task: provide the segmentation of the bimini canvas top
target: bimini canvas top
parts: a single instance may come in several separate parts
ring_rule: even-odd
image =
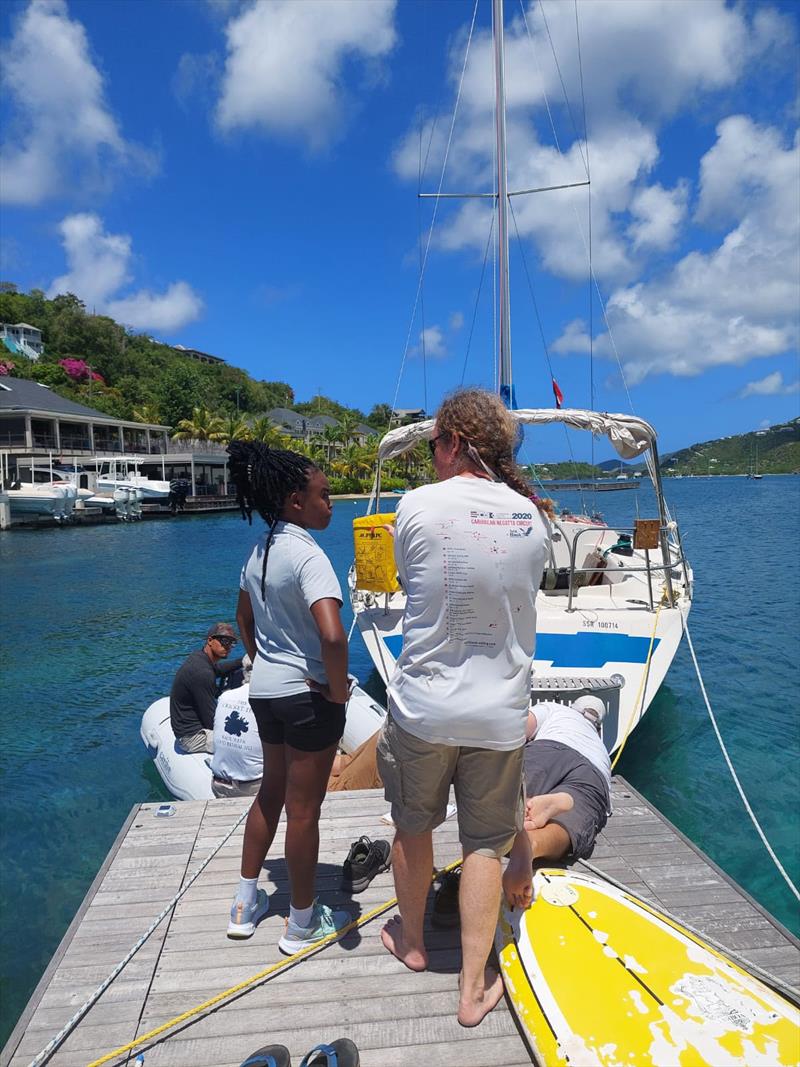
[[[651,447],[657,436],[653,427],[643,420],[631,415],[603,413],[579,409],[523,409],[512,411],[512,415],[521,423],[541,425],[560,422],[579,430],[587,430],[594,434],[607,436],[619,456],[624,459],[632,459],[643,454]],[[391,458],[412,448],[418,441],[432,437],[434,420],[430,419],[390,430],[380,442],[378,454],[379,461]]]

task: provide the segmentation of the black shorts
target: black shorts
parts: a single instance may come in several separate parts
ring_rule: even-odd
[[[605,779],[589,760],[569,746],[556,741],[544,740],[526,743],[524,754],[524,768],[527,797],[565,791],[573,798],[574,805],[571,810],[554,816],[551,821],[561,826],[569,834],[571,849],[568,859],[589,858],[593,851],[596,837],[606,824],[610,805],[609,791]]]
[[[267,744],[285,744],[302,751],[315,752],[324,750],[340,740],[344,731],[346,705],[329,702],[318,692],[310,690],[308,692],[279,698],[266,698],[250,697],[250,704],[256,719],[260,740]]]

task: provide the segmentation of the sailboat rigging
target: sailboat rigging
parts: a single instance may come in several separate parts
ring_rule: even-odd
[[[601,693],[609,709],[603,724],[603,738],[610,751],[621,748],[653,699],[675,655],[691,604],[693,574],[684,556],[678,526],[668,512],[661,481],[655,429],[636,416],[567,408],[517,409],[512,370],[509,277],[508,186],[507,166],[503,0],[493,0],[496,190],[494,195],[497,248],[498,392],[522,427],[557,424],[608,438],[621,460],[645,459],[655,493],[658,518],[610,528],[596,517],[566,515],[553,521],[549,563],[537,599],[537,634],[533,680],[533,694]],[[351,571],[351,600],[359,629],[378,672],[387,682],[401,650],[405,595],[393,580],[384,587],[363,581],[356,566]],[[391,429],[380,441],[374,492],[368,511],[380,512],[381,466],[433,434],[433,421],[429,420]]]

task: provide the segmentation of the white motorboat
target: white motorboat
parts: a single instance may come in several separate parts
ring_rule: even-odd
[[[133,457],[117,457],[103,461],[97,474],[96,489],[98,494],[113,495],[115,489],[140,490],[142,502],[166,502],[170,495],[170,483],[166,480],[151,479],[140,473],[139,469],[141,461]]]
[[[509,198],[515,194],[507,187],[502,0],[493,0],[495,107],[496,185],[493,193],[472,194],[494,199],[493,231],[497,236],[497,391],[523,427],[556,424],[608,438],[621,460],[645,459],[656,497],[656,514],[648,522],[632,516],[630,524],[603,528],[570,515],[553,522],[550,560],[537,599],[537,632],[534,659],[534,687],[575,689],[576,678],[586,690],[614,678],[620,688],[615,714],[607,717],[603,736],[609,750],[620,748],[644,714],[667,673],[681,638],[692,597],[692,573],[683,555],[678,527],[668,512],[662,488],[654,428],[640,418],[578,409],[517,409],[512,377],[508,266]],[[390,579],[378,591],[368,575],[362,582],[355,567],[351,572],[351,599],[361,635],[378,672],[387,683],[401,652],[405,593]],[[434,423],[430,420],[393,429],[380,441],[375,486],[368,510],[380,513],[381,465],[432,436]],[[621,489],[631,487],[620,465]]]
[[[60,522],[69,519],[73,513],[75,498],[68,491],[64,483],[46,481],[28,482],[14,481],[4,491],[9,501],[12,517],[25,517],[33,515],[49,516]]]
[[[169,697],[162,697],[149,706],[142,717],[140,733],[143,742],[166,788],[173,797],[182,800],[213,798],[212,788],[211,756],[205,753],[186,753],[178,749],[170,722]],[[345,753],[351,753],[380,728],[387,711],[359,687],[355,685],[348,703],[345,730],[340,746]],[[229,698],[235,697],[247,702],[250,686],[244,685],[227,693]]]

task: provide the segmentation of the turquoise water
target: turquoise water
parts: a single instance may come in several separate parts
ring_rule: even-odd
[[[0,811],[3,883],[0,1042],[5,1041],[133,804],[167,797],[138,737],[143,708],[169,689],[172,675],[211,622],[234,617],[239,568],[255,534],[235,513],[136,524],[9,533],[0,536],[0,625],[5,698],[0,740],[4,754],[3,801]],[[800,560],[797,549],[800,477],[766,478],[758,483],[739,478],[687,479],[668,483],[670,503],[677,512],[696,577],[696,599],[689,622],[704,676],[722,731],[745,788],[771,842],[795,881],[800,877],[796,812],[800,742],[798,735]],[[719,753],[686,649],[682,645],[668,679],[629,744],[617,769],[778,918],[799,933],[800,923],[792,899],[750,825]],[[352,556],[350,520],[365,509],[363,503],[339,502],[330,529],[319,537],[343,582]],[[598,494],[597,502],[610,522],[624,520],[634,493]],[[372,666],[357,635],[351,645],[351,670],[366,683]],[[654,514],[645,486],[637,494],[642,517]],[[577,504],[573,494],[558,493],[561,504]]]

